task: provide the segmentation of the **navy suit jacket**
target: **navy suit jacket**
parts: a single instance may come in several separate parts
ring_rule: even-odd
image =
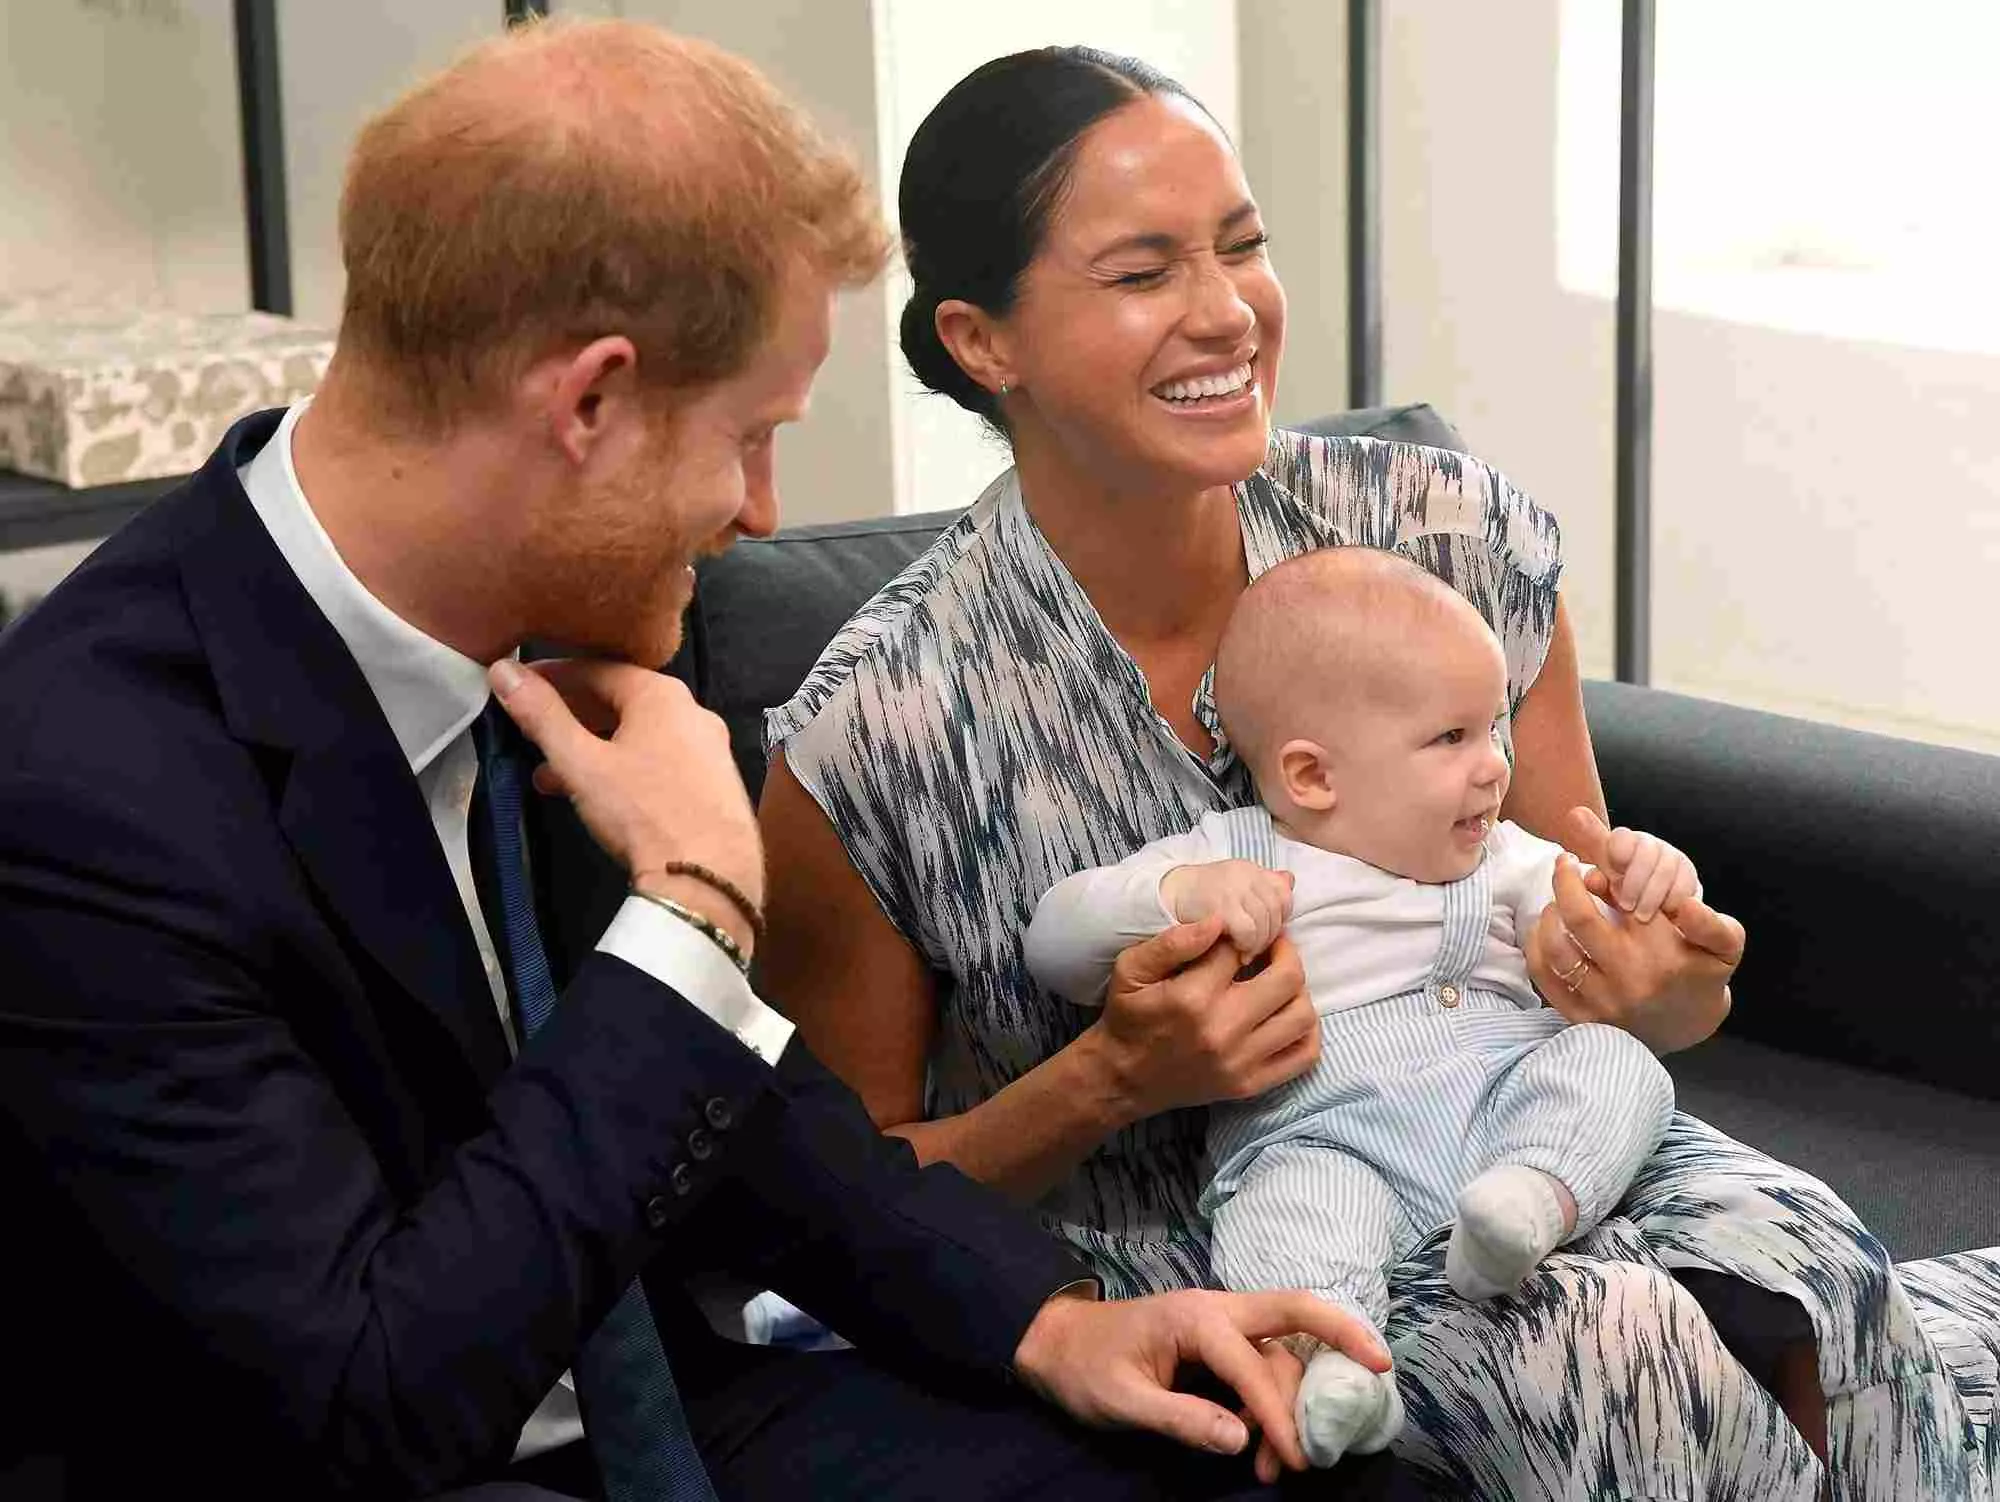
[[[234,475],[276,427],[270,412],[238,424],[201,472],[110,541],[0,640],[0,1180],[12,1209],[0,1238],[0,1416],[17,1446],[65,1452],[75,1494],[419,1495],[496,1472],[534,1407],[623,1288],[642,1271],[683,1384],[699,1391],[714,1364],[685,1282],[719,1265],[782,1291],[867,1350],[933,1374],[1001,1374],[1036,1307],[1082,1268],[1028,1220],[949,1169],[918,1169],[906,1143],[878,1136],[857,1102],[794,1041],[773,1071],[671,989],[609,955],[581,956],[553,1020],[511,1060],[459,900],[414,778],[356,664],[270,542]]]

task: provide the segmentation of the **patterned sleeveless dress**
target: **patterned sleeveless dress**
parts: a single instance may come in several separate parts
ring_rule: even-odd
[[[1878,1243],[1825,1187],[1683,1116],[1613,1216],[1553,1257],[1515,1298],[1467,1306],[1443,1279],[1441,1230],[1416,1247],[1399,1270],[1388,1326],[1410,1419],[1397,1448],[1455,1497],[1812,1500],[1821,1469],[1773,1401],[1725,1351],[1713,1325],[1668,1269],[1706,1266],[1798,1298],[1819,1330],[1837,1497],[1885,1501],[1995,1499],[2000,1439],[1990,1422],[2000,1351],[2000,1255],[1941,1258],[1899,1276]],[[1249,779],[1223,737],[1206,678],[1192,707],[1215,744],[1206,758],[1189,752],[1151,702],[1144,678],[1035,525],[1010,471],[835,636],[792,700],[767,714],[766,737],[826,815],[881,908],[940,978],[941,1011],[927,1089],[933,1117],[966,1111],[1069,1044],[1096,1015],[1037,988],[1021,944],[1037,898],[1059,879],[1192,827],[1203,813],[1250,804]],[[1461,454],[1374,439],[1313,437],[1276,430],[1263,467],[1234,491],[1251,576],[1310,548],[1360,544],[1399,550],[1455,587],[1489,620],[1506,654],[1511,710],[1536,680],[1552,634],[1562,557],[1556,522],[1494,470]],[[1045,1223],[1091,1262],[1114,1297],[1214,1283],[1199,1197],[1208,1177],[1204,1112],[1169,1112],[1118,1133],[1040,1204]]]

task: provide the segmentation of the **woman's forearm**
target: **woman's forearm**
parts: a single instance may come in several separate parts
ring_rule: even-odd
[[[1502,812],[1506,818],[1544,839],[1561,842],[1565,818],[1571,809],[1582,805],[1604,818],[1607,810],[1586,722],[1574,636],[1564,603],[1559,598],[1549,649],[1535,682],[1530,686],[1513,719],[1514,777]]]
[[[1094,1028],[973,1109],[948,1118],[891,1125],[887,1130],[910,1141],[922,1162],[945,1161],[1021,1203],[1032,1203],[1062,1181],[1111,1135],[1139,1117],[1122,1086],[1099,1029]]]

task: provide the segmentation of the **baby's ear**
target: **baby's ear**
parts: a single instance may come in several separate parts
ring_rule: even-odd
[[[1295,805],[1310,812],[1323,813],[1332,811],[1337,801],[1330,758],[1323,745],[1304,739],[1295,739],[1282,746],[1279,755],[1279,776],[1286,796]]]

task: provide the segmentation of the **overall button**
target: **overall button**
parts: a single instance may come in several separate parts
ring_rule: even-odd
[[[686,1146],[690,1157],[697,1162],[705,1161],[711,1157],[714,1151],[714,1140],[704,1128],[694,1128],[686,1139]]]
[[[704,1105],[703,1112],[708,1125],[716,1131],[727,1131],[733,1124],[733,1112],[728,1102],[724,1098],[716,1097],[708,1100]]]
[[[686,1196],[693,1188],[693,1174],[688,1164],[683,1162],[675,1164],[669,1175],[668,1182],[673,1193],[677,1196]]]
[[[663,1196],[655,1195],[648,1199],[644,1208],[644,1217],[649,1228],[656,1231],[662,1230],[671,1219],[671,1206]]]
[[[1454,1008],[1459,1004],[1461,997],[1460,989],[1454,984],[1450,983],[1444,983],[1438,987],[1438,997],[1441,1005],[1447,1008]]]

